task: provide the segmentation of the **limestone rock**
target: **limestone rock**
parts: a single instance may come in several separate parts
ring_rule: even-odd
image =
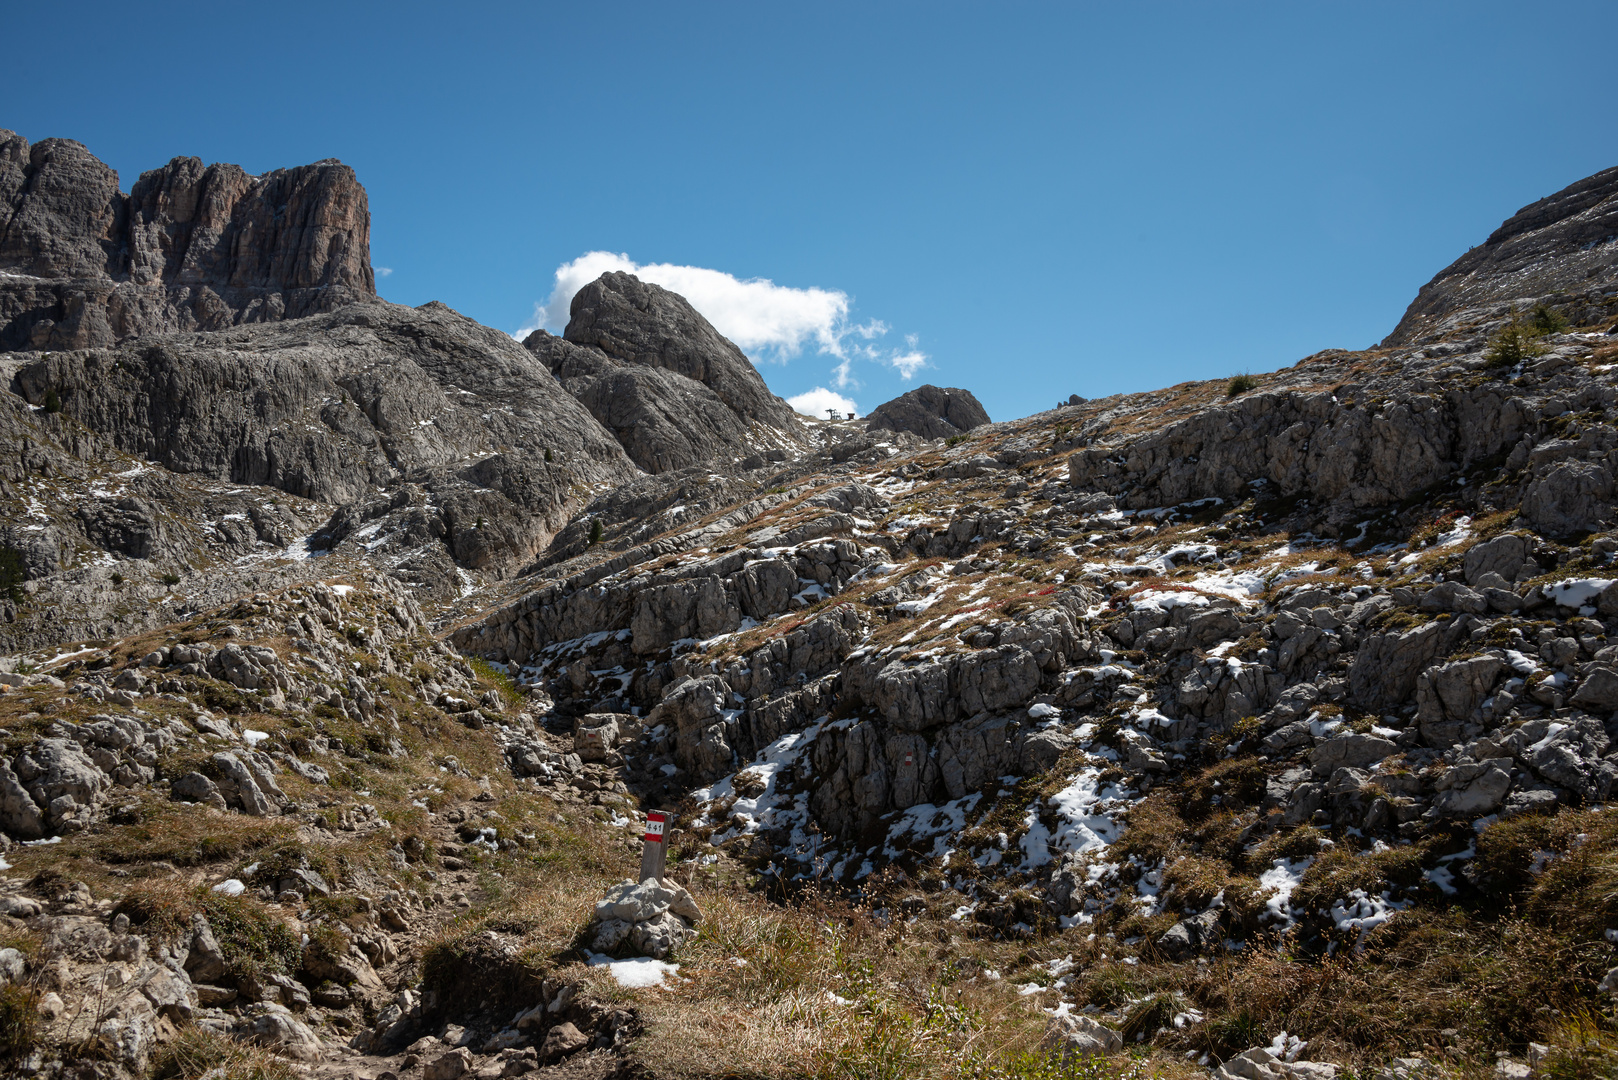
[[[955,436],[990,423],[989,416],[972,393],[961,388],[945,388],[924,384],[876,407],[866,417],[867,428],[872,431],[906,431],[928,440]]]
[[[192,915],[190,930],[192,934],[189,949],[183,967],[194,983],[215,983],[226,975],[228,968],[221,948],[206,917],[200,913]]]
[[[0,349],[71,349],[107,346],[133,336],[208,329],[308,315],[376,296],[370,260],[367,196],[351,169],[333,160],[251,177],[235,164],[204,165],[196,158],[176,157],[163,168],[144,172],[127,197],[118,190],[118,176],[76,141],[50,138],[33,145],[11,131],[0,132],[0,264],[9,272],[0,279]]]
[[[1601,463],[1564,461],[1530,483],[1523,496],[1522,516],[1540,531],[1553,536],[1561,536],[1600,528],[1612,517],[1614,488],[1612,472]]]
[[[207,804],[221,810],[227,809],[227,804],[217,785],[201,773],[189,772],[174,780],[171,786],[171,795],[176,799]]]
[[[797,445],[796,432],[753,423],[733,409],[710,385],[680,371],[611,356],[596,348],[581,346],[538,329],[524,339],[523,345],[546,365],[566,389],[621,442],[631,461],[650,473],[659,474],[701,465],[732,464],[758,459],[759,444],[774,444],[783,452]]]
[[[616,441],[531,354],[505,335],[481,326],[436,303],[413,309],[373,302],[303,319],[112,348],[30,355],[16,375],[24,397],[38,404],[56,393],[64,413],[123,450],[181,473],[197,473],[238,484],[262,485],[339,508],[310,541],[317,548],[343,550],[346,543],[375,557],[405,556],[417,563],[435,550],[469,569],[508,569],[536,554],[578,508],[591,485],[620,482],[639,474]]]
[[[1383,346],[1425,341],[1468,309],[1567,290],[1576,292],[1610,286],[1618,276],[1618,252],[1605,243],[1618,229],[1618,171],[1618,166],[1596,173],[1519,210],[1481,244],[1467,252],[1423,286]]]
[[[589,1042],[589,1038],[572,1023],[564,1021],[552,1027],[546,1034],[539,1051],[539,1058],[546,1063],[555,1062],[585,1047]]]
[[[289,1009],[279,1004],[266,1002],[251,1006],[251,1018],[246,1025],[245,1034],[249,1040],[282,1055],[306,1062],[320,1061],[323,1052],[321,1040],[308,1026],[294,1017]]]
[[[111,783],[108,777],[75,741],[56,738],[39,739],[16,758],[13,767],[17,779],[41,811],[48,830],[58,830],[71,822],[81,827],[89,823]]]
[[[0,757],[0,831],[24,840],[37,839],[43,836],[45,828],[44,818],[39,807],[17,777],[9,762]]]
[[[1124,1047],[1122,1033],[1088,1016],[1070,1013],[1051,1018],[1041,1043],[1048,1048],[1060,1051],[1064,1064],[1073,1059],[1117,1053]]]
[[[717,332],[683,297],[624,272],[609,272],[581,289],[570,303],[570,319],[562,337],[576,345],[593,346],[611,359],[668,370],[705,386],[744,423],[757,422],[783,431],[795,431],[799,424],[789,406],[771,392],[743,352]]]
[[[1221,915],[1220,910],[1214,909],[1183,919],[1157,938],[1155,942],[1156,948],[1171,960],[1184,960],[1208,949],[1219,942],[1218,929]]]
[[[1455,766],[1445,771],[1434,784],[1439,793],[1432,805],[1439,815],[1459,817],[1473,817],[1483,815],[1498,807],[1511,787],[1511,759],[1505,758]]]
[[[1443,665],[1435,665],[1422,673],[1416,686],[1417,714],[1423,738],[1431,746],[1442,749],[1461,741],[1463,734],[1476,728],[1475,715],[1505,668],[1505,662],[1494,656],[1486,655]]]
[[[424,1067],[421,1080],[454,1080],[471,1071],[473,1062],[471,1053],[464,1048],[456,1048],[440,1056]]]
[[[1310,753],[1309,760],[1317,777],[1329,776],[1340,768],[1356,768],[1378,762],[1396,752],[1398,748],[1394,742],[1376,735],[1351,733],[1328,739],[1318,744]]]

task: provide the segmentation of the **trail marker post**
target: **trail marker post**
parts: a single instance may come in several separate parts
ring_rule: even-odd
[[[643,882],[649,879],[662,880],[666,866],[668,833],[672,825],[673,814],[662,811],[648,811],[643,840],[643,850],[639,878]]]

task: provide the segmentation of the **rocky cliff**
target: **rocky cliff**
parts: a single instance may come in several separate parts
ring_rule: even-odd
[[[376,296],[369,258],[369,215],[365,192],[351,169],[333,160],[251,177],[238,166],[177,156],[165,167],[143,173],[128,195],[121,193],[117,175],[76,141],[50,138],[34,145],[11,131],[0,131],[0,349],[67,349],[106,346],[138,335],[219,328],[310,315]]]

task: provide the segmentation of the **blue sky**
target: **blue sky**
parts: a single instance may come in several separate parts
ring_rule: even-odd
[[[623,260],[580,259],[607,252],[699,291],[714,321],[742,338],[777,394],[835,390],[863,411],[923,381],[972,389],[997,420],[1029,414],[1073,393],[1091,397],[1284,366],[1323,347],[1366,347],[1388,333],[1419,286],[1521,206],[1618,160],[1613,60],[1618,6],[1610,3],[1104,4],[983,3],[310,5],[166,5],[162,18],[132,17],[126,4],[75,4],[69,28],[50,5],[21,5],[5,16],[10,49],[0,123],[30,138],[75,137],[119,171],[123,183],[181,153],[260,171],[335,156],[354,166],[369,191],[380,292],[395,303],[442,301],[484,323],[513,332],[537,323],[559,282]]]

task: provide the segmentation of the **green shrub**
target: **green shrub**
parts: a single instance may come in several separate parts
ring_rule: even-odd
[[[26,578],[26,568],[20,552],[10,546],[0,546],[0,596],[14,603],[21,603],[23,599],[22,585]]]
[[[589,536],[588,543],[593,546],[601,541],[603,533],[602,525],[599,519],[592,520]]]
[[[1235,397],[1254,389],[1259,385],[1256,377],[1246,373],[1242,373],[1231,378],[1227,385],[1227,397]]]
[[[1568,319],[1560,312],[1546,304],[1540,304],[1534,308],[1529,318],[1530,325],[1540,333],[1545,334],[1560,333],[1568,327]]]
[[[54,388],[46,391],[42,402],[42,406],[45,412],[53,414],[62,412],[62,402],[57,392]]]
[[[1513,366],[1526,360],[1543,354],[1547,350],[1537,341],[1545,332],[1537,327],[1533,322],[1522,319],[1519,312],[1513,309],[1509,320],[1495,333],[1485,354],[1485,359],[1489,367],[1496,368]]]
[[[544,452],[544,461],[548,464],[554,462],[553,454],[551,449],[547,447]]]
[[[168,586],[173,586],[178,584],[181,580],[179,575],[170,572],[162,574],[160,579],[162,583]]]

